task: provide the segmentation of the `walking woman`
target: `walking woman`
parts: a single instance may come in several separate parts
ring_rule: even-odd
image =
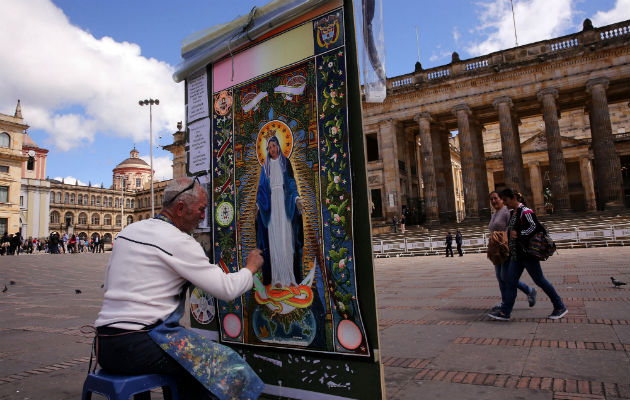
[[[536,285],[540,287],[549,298],[554,306],[553,311],[547,318],[554,319],[559,319],[567,314],[567,309],[551,283],[547,281],[543,274],[539,260],[526,255],[524,249],[528,246],[530,238],[537,232],[543,229],[534,212],[525,205],[521,195],[511,189],[505,189],[499,194],[504,203],[511,211],[508,227],[508,239],[510,258],[508,265],[505,290],[500,310],[487,314],[491,318],[499,320],[509,320],[515,302],[517,291],[517,283],[525,268]]]
[[[491,204],[495,211],[491,218],[489,225],[490,238],[488,245],[488,258],[493,262],[502,300],[505,296],[505,292],[507,273],[509,262],[509,252],[507,232],[508,223],[510,218],[510,212],[504,204],[497,191],[492,191],[489,196]],[[536,289],[518,280],[517,285],[517,289],[521,290],[528,298],[529,307],[533,307],[536,302]],[[492,308],[492,311],[500,311],[502,302]]]

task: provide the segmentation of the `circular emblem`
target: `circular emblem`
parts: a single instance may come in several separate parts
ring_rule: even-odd
[[[234,209],[232,204],[224,201],[219,204],[216,209],[215,214],[215,218],[218,224],[223,227],[229,226],[232,223],[234,215]]]
[[[226,115],[230,111],[233,101],[232,97],[227,90],[222,91],[216,96],[214,104],[215,112],[222,116]]]
[[[258,134],[257,139],[257,146],[256,148],[258,160],[260,165],[264,165],[267,155],[267,143],[269,138],[275,135],[281,145],[281,150],[285,157],[289,158],[292,151],[293,143],[293,135],[288,125],[282,121],[278,120],[272,120],[263,125]]]
[[[191,294],[190,298],[190,302],[191,312],[196,321],[203,325],[210,323],[213,319],[215,314],[214,299],[213,297],[207,294],[202,290],[196,287]]]

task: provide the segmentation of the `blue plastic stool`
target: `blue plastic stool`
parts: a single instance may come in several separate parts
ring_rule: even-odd
[[[169,387],[172,400],[179,400],[176,381],[173,377],[167,375],[151,374],[132,376],[117,375],[109,373],[103,370],[99,370],[94,373],[88,374],[83,386],[82,400],[90,400],[92,393],[97,393],[106,397],[110,400],[129,400],[133,395],[145,392],[158,387]]]

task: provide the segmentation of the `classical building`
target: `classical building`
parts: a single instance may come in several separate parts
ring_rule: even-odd
[[[16,110],[13,116],[0,113],[0,236],[7,232],[12,235],[20,231],[21,227],[20,214],[20,191],[22,171],[22,166],[27,160],[22,151],[22,145],[26,131],[29,127],[23,121],[20,102],[18,99]]]
[[[49,210],[50,194],[50,183],[47,179],[46,174],[46,162],[48,150],[40,147],[31,139],[26,131],[23,136],[22,154],[25,159],[22,164],[21,189],[20,193],[21,231],[22,237],[26,239],[30,237],[44,237],[48,235]]]
[[[368,178],[373,203],[381,200],[382,218],[389,219],[404,207],[420,204],[427,224],[458,219],[458,176],[461,172],[464,203],[463,217],[470,219],[489,218],[488,194],[490,190],[512,187],[524,193],[529,203],[538,213],[604,209],[629,206],[630,182],[627,175],[630,162],[629,80],[630,76],[630,20],[595,29],[586,19],[581,32],[464,60],[454,53],[450,64],[425,70],[418,62],[413,73],[387,79],[387,99],[382,104],[363,103],[364,128],[368,158]]]

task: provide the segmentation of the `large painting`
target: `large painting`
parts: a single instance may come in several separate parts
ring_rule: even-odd
[[[225,84],[212,95],[212,200],[214,259],[227,273],[236,271],[244,265],[251,249],[262,249],[265,262],[261,272],[254,276],[254,289],[232,302],[217,301],[220,339],[226,342],[368,356],[370,352],[357,300],[352,223],[352,186],[350,168],[349,136],[347,126],[345,52],[343,37],[343,12],[338,10],[293,30],[295,35],[302,35],[306,26],[312,48],[308,57],[289,66],[282,66],[234,85]]]

